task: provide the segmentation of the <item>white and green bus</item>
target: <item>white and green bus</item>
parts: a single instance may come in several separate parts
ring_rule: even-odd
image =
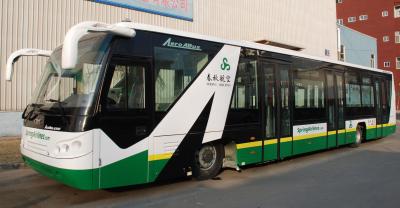
[[[306,153],[346,146],[358,146],[362,142],[387,136],[395,132],[395,99],[393,76],[390,72],[307,55],[294,51],[250,42],[226,40],[196,34],[128,22],[109,24],[94,22],[83,22],[71,28],[66,35],[63,45],[51,51],[28,49],[17,51],[10,56],[7,66],[7,79],[12,77],[12,64],[19,56],[30,55],[50,56],[31,102],[23,113],[24,124],[22,129],[21,152],[26,163],[41,174],[78,189],[91,190],[147,183],[179,177],[192,176],[198,179],[214,178],[223,168],[239,169],[243,166],[281,160]]]

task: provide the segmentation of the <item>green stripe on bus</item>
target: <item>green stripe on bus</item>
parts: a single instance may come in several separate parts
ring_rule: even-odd
[[[148,182],[148,151],[144,151],[124,159],[110,164],[100,168],[100,188],[108,188],[122,186],[141,184]]]
[[[247,165],[249,164],[260,163],[262,159],[262,150],[261,146],[257,146],[255,147],[251,147],[239,149],[237,149],[237,162],[239,166]]]
[[[317,137],[300,140],[295,140],[293,143],[293,155],[301,154],[319,150],[326,149],[327,147],[327,137],[325,136],[319,136],[321,137]]]
[[[170,160],[168,159],[161,159],[159,160],[155,160],[149,161],[149,182],[152,182],[156,180],[156,179],[164,168],[167,163]]]
[[[264,145],[264,161],[270,161],[277,160],[277,148],[278,148],[276,143],[274,144],[272,144]]]
[[[130,185],[141,184],[149,182],[147,178],[148,170],[147,171],[148,163],[148,155],[146,150],[137,154],[116,162],[97,169],[78,170],[74,170],[58,168],[44,164],[25,156],[23,156],[26,163],[38,172],[48,177],[72,187],[84,190],[92,190],[102,188],[107,188]]]
[[[83,170],[72,170],[53,167],[37,161],[25,156],[23,156],[25,163],[41,174],[55,180],[72,187],[77,188],[83,190],[91,190],[98,189],[98,180],[95,180],[93,176],[93,169]]]

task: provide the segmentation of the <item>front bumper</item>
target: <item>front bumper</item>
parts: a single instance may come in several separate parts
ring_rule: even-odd
[[[98,171],[93,169],[83,170],[76,170],[64,169],[55,167],[45,164],[23,155],[23,159],[26,164],[41,174],[50,178],[77,189],[86,190],[94,190],[99,188],[98,183]]]

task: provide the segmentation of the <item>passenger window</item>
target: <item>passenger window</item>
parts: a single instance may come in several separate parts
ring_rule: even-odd
[[[127,68],[127,77],[128,75],[127,84],[128,88],[127,89],[128,105],[128,109],[145,109],[145,90],[146,92],[145,85],[145,67],[143,66],[131,66]]]
[[[294,72],[294,85],[295,105],[294,116],[296,120],[317,120],[326,118],[325,109],[325,80],[323,75],[323,71],[319,69],[309,69],[297,68]]]
[[[140,65],[115,65],[115,66],[110,86],[107,96],[107,100],[106,102],[108,110],[115,110],[138,109],[145,109],[145,67]]]
[[[294,75],[295,97],[295,108],[324,108],[324,83],[323,78],[320,71],[315,70],[311,70],[297,69]]]
[[[170,106],[189,84],[206,65],[209,61],[209,55],[205,52],[185,50],[183,49],[173,49],[169,48],[155,47],[155,69],[156,73],[155,86],[155,107],[156,111],[166,111]]]
[[[288,65],[280,65],[279,63],[278,68],[279,72],[280,70],[280,81],[281,107],[281,137],[287,136],[291,135],[291,121],[289,101],[289,93],[290,95],[289,88],[289,70],[290,66]]]
[[[124,104],[124,99],[125,79],[125,69],[122,67],[116,66],[113,74],[112,79],[108,93],[107,100],[107,109],[123,109],[125,105]]]
[[[346,75],[346,107],[361,107],[361,99],[360,86],[359,84],[357,75],[355,73],[347,72]]]
[[[233,91],[233,96],[231,104],[231,109],[258,109],[258,94],[257,87],[258,83],[257,76],[257,62],[258,61],[244,58],[241,58],[239,62],[238,69],[236,77],[235,84]]]
[[[374,94],[373,87],[372,83],[371,78],[367,77],[363,77],[362,80],[362,84],[361,88],[362,94],[362,107],[374,107]]]

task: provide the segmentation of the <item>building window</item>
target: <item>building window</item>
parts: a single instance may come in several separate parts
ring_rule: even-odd
[[[339,59],[341,61],[345,61],[345,46],[343,45],[340,46]]]
[[[325,50],[325,56],[330,56],[330,50],[326,49]]]
[[[336,0],[336,3],[343,3],[343,0]]]
[[[383,36],[383,42],[388,42],[389,40],[389,36]]]
[[[396,57],[396,69],[400,69],[400,57]]]
[[[395,34],[395,43],[400,43],[400,31],[396,31]]]
[[[359,18],[360,21],[364,21],[368,19],[368,15],[360,15]]]
[[[385,61],[384,63],[384,67],[387,67],[385,68],[390,67],[390,61]]]
[[[348,17],[348,22],[350,23],[351,22],[355,22],[356,21],[356,17]]]
[[[337,22],[337,24],[342,25],[343,25],[343,19],[338,19]]]
[[[375,55],[373,54],[371,54],[371,58],[370,63],[371,68],[375,68]]]
[[[388,16],[388,12],[389,11],[385,10],[383,11],[382,12],[382,17],[387,17]]]
[[[394,8],[394,17],[396,18],[400,18],[400,5],[396,5]]]

